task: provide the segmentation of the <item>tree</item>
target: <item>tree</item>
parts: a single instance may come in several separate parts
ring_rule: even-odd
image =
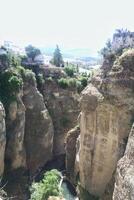
[[[62,55],[58,46],[59,45],[56,45],[56,49],[55,49],[53,58],[52,63],[58,67],[59,67],[63,64],[63,60]]]
[[[31,45],[28,45],[25,49],[27,56],[28,57],[32,59],[33,62],[34,60],[34,58],[39,55],[41,55],[41,53],[40,49],[37,48]]]
[[[49,171],[44,174],[44,177],[42,181],[41,179],[41,181],[37,183],[33,183],[31,189],[30,188],[31,192],[31,200],[48,200],[48,197],[51,196],[62,196],[62,191],[60,187],[59,188],[59,184],[61,179],[60,171],[59,173],[56,169],[52,169],[54,170]]]

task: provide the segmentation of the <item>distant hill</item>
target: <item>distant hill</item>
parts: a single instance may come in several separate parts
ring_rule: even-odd
[[[76,48],[72,49],[61,49],[61,52],[63,56],[63,58],[73,58],[77,59],[78,58],[79,60],[88,62],[91,61],[96,61],[98,58],[90,56],[90,49],[84,48]],[[55,47],[44,47],[39,49],[41,50],[43,54],[50,56],[52,56],[55,49]]]

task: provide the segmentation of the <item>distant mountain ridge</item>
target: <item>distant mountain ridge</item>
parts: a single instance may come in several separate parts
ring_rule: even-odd
[[[66,48],[62,49],[61,47],[61,52],[63,56],[63,58],[76,58],[85,59],[83,60],[87,59],[88,61],[90,60],[94,60],[94,61],[98,58],[90,56],[90,49],[86,48],[78,48],[70,49],[72,48],[68,49],[64,49]],[[40,49],[43,54],[50,56],[52,56],[55,49],[55,47],[41,47]]]

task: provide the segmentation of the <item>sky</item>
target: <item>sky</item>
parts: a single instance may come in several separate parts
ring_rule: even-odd
[[[31,43],[36,46],[53,46],[59,44],[60,48],[89,48],[89,54],[94,55],[103,47],[108,38],[111,38],[113,33],[115,29],[120,28],[126,28],[130,30],[130,31],[134,31],[134,0],[0,0],[0,41],[7,40],[12,41],[20,45],[26,45]]]

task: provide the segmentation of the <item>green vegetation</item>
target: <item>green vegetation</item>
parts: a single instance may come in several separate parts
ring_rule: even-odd
[[[68,86],[68,80],[65,78],[60,78],[58,81],[59,86],[64,89],[68,88],[69,84]]]
[[[23,81],[28,81],[33,83],[31,84],[34,84],[36,80],[35,78],[35,74],[30,70],[22,68],[24,67],[18,66],[16,67],[12,67],[6,70],[1,73],[0,74],[0,102],[1,100],[3,104],[4,103],[6,110],[11,102],[16,100],[16,94],[19,92],[23,85]]]
[[[62,196],[62,192],[60,188],[59,189],[60,178],[61,180],[60,176],[60,172],[58,172],[58,171],[54,169],[54,170],[49,171],[44,174],[44,176],[43,180],[37,183],[33,183],[31,189],[30,188],[31,194],[31,200],[48,200],[48,197],[51,196]]]
[[[58,67],[61,67],[59,66],[63,65],[63,60],[62,55],[58,46],[57,44],[55,51],[54,52],[54,53],[52,61],[51,60],[52,64],[53,64]]]
[[[73,77],[74,76],[75,68],[72,66],[68,66],[64,68],[64,70],[69,77]]]
[[[29,45],[25,48],[27,56],[27,57],[31,59],[33,62],[34,60],[34,58],[39,55],[41,55],[41,53],[40,49],[37,48],[32,46],[33,45]]]
[[[43,76],[44,75],[39,73],[36,77],[38,89],[41,89],[42,85],[46,82],[45,81]]]
[[[11,50],[9,51],[6,50],[6,48],[2,47],[0,49],[3,50],[3,54],[0,54],[0,59],[2,66],[6,66],[7,68],[11,67],[15,67],[20,65],[21,63],[21,56],[14,54]]]
[[[58,83],[60,87],[64,89],[71,88],[76,88],[78,92],[81,92],[87,85],[88,81],[88,77],[78,76],[80,77],[74,78],[68,78],[70,77],[66,78],[62,78],[58,80]]]
[[[5,106],[6,108],[10,102],[14,100],[15,100],[16,95],[17,91],[18,93],[23,84],[23,80],[22,80],[21,76],[19,76],[12,68],[8,70],[7,70],[4,72],[0,74],[0,99],[3,103]]]

